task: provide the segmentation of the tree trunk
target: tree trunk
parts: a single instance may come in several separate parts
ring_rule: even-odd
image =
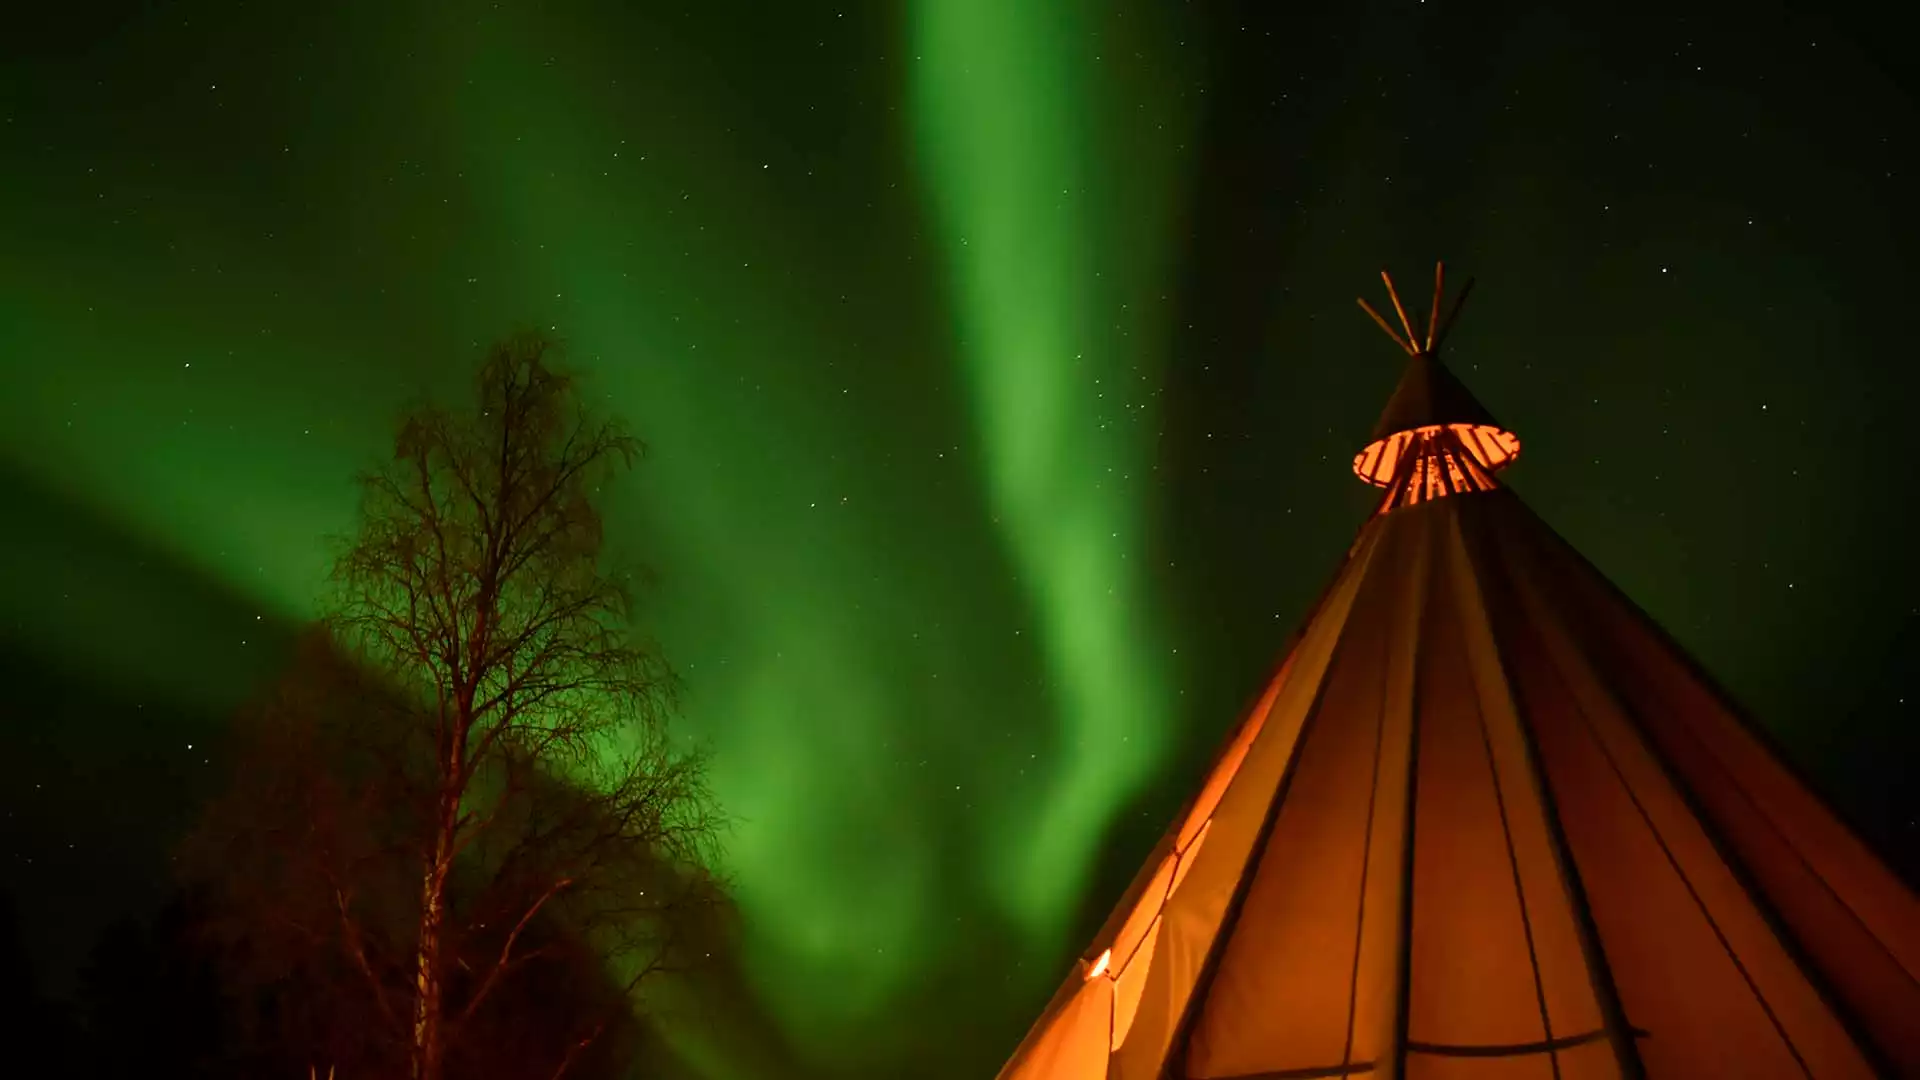
[[[441,957],[446,885],[457,817],[458,799],[444,800],[436,830],[433,857],[423,876],[416,968],[416,986],[411,1053],[411,1080],[442,1080],[443,1053]]]

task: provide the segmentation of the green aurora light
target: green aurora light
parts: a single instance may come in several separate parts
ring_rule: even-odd
[[[1007,805],[1004,835],[1024,839],[1005,847],[992,880],[1009,908],[1036,936],[1057,931],[1062,914],[1083,889],[1088,862],[1114,813],[1152,772],[1164,746],[1170,694],[1165,671],[1168,652],[1147,586],[1147,531],[1159,324],[1138,285],[1159,278],[1170,193],[1158,184],[1165,148],[1118,145],[1108,107],[1125,96],[1101,84],[1098,26],[1075,5],[1040,5],[1011,0],[924,0],[914,5],[913,101],[925,174],[943,229],[989,502],[1036,615],[1053,707],[1061,724],[1058,758],[1038,805]],[[1146,212],[1123,214],[1106,188],[1125,175]],[[1130,119],[1162,125],[1169,119],[1158,111]]]
[[[422,393],[457,401],[486,342],[527,325],[558,329],[600,400],[651,443],[651,459],[607,498],[611,547],[661,571],[642,620],[688,679],[682,731],[712,747],[747,940],[664,1024],[701,1080],[886,1080],[990,1075],[1155,833],[1325,577],[1370,500],[1344,466],[1391,386],[1396,359],[1350,304],[1383,263],[1411,269],[1438,255],[1484,281],[1457,339],[1463,377],[1528,443],[1514,481],[1544,515],[1798,746],[1891,822],[1913,725],[1912,497],[1860,471],[1909,445],[1913,371],[1894,311],[1912,293],[1914,101],[1875,56],[1807,15],[1621,23],[1604,11],[1536,11],[1491,25],[1451,6],[1172,5],[1133,0],[871,0],[838,4],[346,0],[324,6],[172,0],[40,7],[0,41],[0,513],[0,716],[19,725],[0,762],[8,843],[41,846],[5,880],[68,968],[141,883],[164,880],[164,842],[210,782],[223,717],[279,663],[289,628],[312,614],[332,535],[352,528],[352,472],[389,449],[395,415]]]
[[[918,4],[909,26],[794,12],[782,31],[866,64],[816,95],[742,86],[703,60],[716,27],[621,11],[500,10],[458,19],[429,4],[360,8],[326,28],[223,13],[249,61],[192,60],[154,86],[93,86],[103,139],[134,130],[191,129],[239,160],[215,168],[193,147],[140,142],[110,169],[68,148],[4,178],[9,234],[24,240],[0,303],[10,353],[62,358],[21,368],[0,416],[0,454],[29,481],[254,605],[258,619],[284,624],[310,615],[331,536],[351,527],[353,469],[384,450],[394,414],[418,394],[458,395],[482,343],[525,322],[558,328],[608,407],[629,417],[654,451],[636,481],[610,496],[614,545],[663,571],[648,619],[691,686],[683,729],[713,746],[718,794],[737,820],[729,856],[748,930],[746,976],[807,1059],[844,1062],[849,1041],[903,998],[1000,985],[1003,970],[928,989],[978,941],[1013,932],[1036,957],[1060,951],[1102,832],[1155,767],[1168,697],[1142,566],[1150,408],[1152,313],[1165,188],[1147,168],[1112,206],[1090,194],[1091,178],[1124,168],[1096,127],[1132,120],[1098,84],[1077,22],[1021,5]],[[103,671],[134,692],[222,712],[274,665],[273,633],[210,628],[162,647],[96,629],[140,597],[79,564],[11,590],[10,611],[51,611],[31,649]],[[85,62],[158,72],[188,31],[154,19]],[[766,42],[729,42],[738,62],[819,75]],[[689,1048],[721,1072],[753,1073],[717,1044]],[[865,1039],[856,1053],[884,1061],[887,1041]],[[886,104],[908,90],[911,119]]]

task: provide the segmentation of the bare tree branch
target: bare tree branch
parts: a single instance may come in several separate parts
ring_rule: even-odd
[[[548,887],[521,917],[507,937],[493,966],[484,980],[471,996],[459,1019],[463,1023],[468,1020],[489,995],[508,966],[514,946],[529,923],[545,904],[562,890],[573,883],[571,878],[563,878]]]
[[[341,930],[345,946],[357,967],[364,975],[383,1016],[391,1022],[397,1023],[397,1017],[392,1008],[385,984],[376,976],[368,959],[358,930],[349,912],[348,900],[344,892],[336,888],[335,898],[340,917]]]
[[[360,476],[360,529],[340,546],[332,577],[333,602],[313,645],[261,713],[261,734],[224,818],[227,895],[273,930],[289,969],[327,973],[333,956],[386,1029],[402,1033],[405,1069],[414,1080],[440,1080],[448,1054],[488,1053],[488,1075],[508,1075],[495,1038],[540,1002],[515,988],[540,971],[621,969],[603,1001],[563,1011],[533,1080],[575,1073],[648,979],[688,967],[687,930],[725,903],[711,864],[721,818],[712,806],[701,755],[676,752],[664,729],[677,681],[653,645],[629,637],[630,577],[602,569],[604,527],[594,499],[610,477],[638,460],[644,449],[622,426],[582,408],[569,377],[551,368],[552,342],[524,336],[493,347],[479,373],[476,410],[463,416],[422,406],[399,426],[391,460]],[[316,1045],[310,1060],[334,1060],[351,1076],[348,1059]],[[335,1011],[347,1018],[357,1006],[343,999]]]

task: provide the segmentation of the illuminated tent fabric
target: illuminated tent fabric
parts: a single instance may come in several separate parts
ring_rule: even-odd
[[[1450,318],[1418,338],[1401,310],[1410,370],[1354,471],[1388,492],[1257,703],[1232,734],[1195,799],[1167,835],[1000,1076],[1002,1080],[1209,1080],[1363,1076],[1568,1080],[1608,1077],[1920,1077],[1920,901],[1771,750],[1767,741],[1651,620],[1493,477],[1520,446],[1435,359]]]

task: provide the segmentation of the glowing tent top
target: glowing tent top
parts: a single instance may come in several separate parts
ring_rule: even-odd
[[[1394,295],[1404,337],[1368,308],[1412,360],[1355,472],[1387,493],[1252,710],[1232,733],[1204,782],[1007,1065],[1000,1080],[1276,1080],[1314,1077],[1515,1078],[1920,1076],[1920,901],[1773,751],[1770,743],[1663,631],[1495,478],[1521,447],[1441,364],[1440,273],[1432,315],[1419,338]]]

